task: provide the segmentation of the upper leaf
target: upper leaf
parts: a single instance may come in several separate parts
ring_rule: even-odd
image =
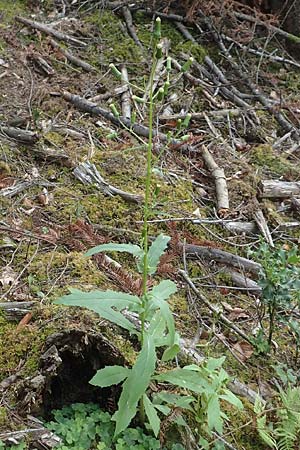
[[[210,384],[204,379],[202,375],[197,372],[190,371],[183,368],[178,368],[161,374],[154,377],[155,380],[161,381],[165,381],[173,384],[193,391],[200,394],[204,392],[211,393],[212,391]]]
[[[132,244],[125,244],[111,243],[107,243],[109,244],[104,244],[96,246],[88,250],[85,254],[85,256],[91,256],[98,253],[103,252],[110,252],[114,251],[119,252],[126,252],[131,254],[136,257],[141,258],[143,257],[144,253],[140,246]]]
[[[160,257],[162,256],[167,246],[167,245],[171,238],[162,234],[160,234],[154,241],[150,247],[148,251],[148,273],[151,275],[155,273],[156,272]]]
[[[118,410],[112,417],[116,422],[115,436],[127,428],[137,411],[137,406],[140,399],[142,397],[150,383],[151,378],[155,370],[156,359],[155,347],[153,337],[146,334],[144,336],[144,342],[135,364],[132,368],[129,375],[124,383],[121,395],[118,404]]]
[[[130,373],[130,369],[122,366],[114,365],[116,366],[108,366],[104,368],[97,371],[97,372],[89,382],[91,384],[95,386],[103,387],[107,387],[112,385],[117,384],[124,380],[128,375]]]
[[[156,410],[153,405],[152,403],[146,394],[144,394],[143,397],[144,406],[147,417],[149,421],[149,423],[153,431],[155,436],[157,436],[160,430],[160,420]]]
[[[140,302],[139,297],[125,293],[110,290],[104,291],[97,291],[85,292],[75,289],[70,289],[71,293],[61,297],[53,303],[63,305],[84,307],[94,311],[104,318],[132,332],[136,331],[134,325],[119,312],[114,309],[121,310],[127,308],[139,310]]]

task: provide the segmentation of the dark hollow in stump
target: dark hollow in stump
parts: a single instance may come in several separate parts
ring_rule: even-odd
[[[46,342],[46,350],[40,358],[40,367],[38,372],[33,378],[25,379],[23,385],[18,388],[21,409],[26,413],[42,416],[47,420],[51,417],[51,411],[73,403],[97,403],[102,409],[114,409],[119,392],[118,387],[102,388],[92,386],[89,382],[98,369],[111,365],[124,365],[125,359],[112,343],[100,333],[90,333],[80,330],[67,330],[51,335]]]

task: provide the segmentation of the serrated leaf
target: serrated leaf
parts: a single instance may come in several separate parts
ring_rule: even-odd
[[[170,336],[170,341],[169,345],[172,346],[175,342],[175,327],[174,318],[172,313],[166,300],[170,297],[169,296],[177,291],[177,287],[176,287],[175,283],[169,280],[163,280],[157,285],[149,292],[150,302],[150,308],[153,304],[156,308],[159,308],[162,316],[167,326]]]
[[[224,362],[226,358],[224,355],[223,357],[217,358],[210,358],[207,360],[206,367],[210,372],[215,370],[220,367],[221,367]]]
[[[91,256],[98,253],[103,252],[126,252],[133,255],[134,257],[141,258],[143,257],[144,253],[140,246],[133,244],[123,244],[113,243],[109,243],[107,244],[102,244],[94,247],[88,250],[84,255],[87,256]]]
[[[114,414],[112,418],[116,423],[115,436],[126,429],[135,415],[137,411],[138,402],[146,390],[150,383],[151,378],[155,370],[156,359],[155,347],[153,337],[145,333],[144,336],[144,342],[135,364],[132,368],[129,375],[124,383],[121,395],[118,404],[118,411]]]
[[[158,375],[152,378],[158,381],[165,381],[183,388],[189,389],[197,393],[209,392],[211,391],[211,387],[207,381],[203,377],[197,373],[191,371],[184,368],[174,369],[162,374]]]
[[[171,339],[174,343],[166,349],[165,350],[162,356],[161,361],[164,362],[172,360],[179,352],[180,350],[180,346],[179,344],[180,338],[179,334],[175,332],[174,337],[171,334],[170,337]]]
[[[158,300],[166,300],[173,294],[177,292],[177,287],[175,283],[173,281],[169,280],[163,280],[157,285],[153,287],[149,294]]]
[[[146,414],[149,421],[149,423],[156,437],[158,436],[160,429],[160,420],[155,408],[154,407],[152,403],[146,394],[144,394],[143,397],[143,401]]]
[[[116,366],[108,366],[104,368],[97,371],[97,372],[89,382],[91,385],[102,387],[106,387],[117,384],[124,380],[130,373],[130,369],[122,366],[114,365]]]
[[[162,391],[155,395],[153,400],[154,402],[159,401],[174,405],[175,406],[184,409],[192,410],[192,409],[189,404],[197,400],[192,396],[173,394],[165,391]]]
[[[140,306],[140,299],[136,296],[120,292],[108,290],[109,291],[97,291],[85,292],[75,289],[70,289],[71,293],[68,295],[63,296],[54,302],[55,304],[71,306],[78,306],[87,308],[97,313],[102,317],[132,332],[136,331],[134,325],[119,312],[114,309],[121,310],[127,308],[134,310]]]
[[[207,407],[207,416],[208,426],[211,432],[214,428],[219,434],[222,434],[223,429],[221,415],[220,404],[218,396],[214,393],[210,398]]]
[[[154,342],[156,347],[160,347],[163,346],[168,345],[168,340],[166,335],[165,334],[166,329],[166,325],[165,321],[160,312],[161,311],[157,311],[150,321],[147,331],[148,334],[153,336]]]
[[[171,410],[171,408],[165,405],[154,405],[154,406],[157,410],[161,412],[165,415],[166,415],[166,416],[170,414]]]
[[[226,389],[224,394],[220,395],[220,399],[221,397],[224,401],[225,400],[235,406],[239,409],[243,409],[243,404],[239,398],[234,394],[230,391]]]
[[[150,275],[154,274],[157,269],[157,268],[160,258],[163,254],[166,248],[169,241],[170,241],[170,237],[162,234],[160,234],[154,241],[150,247],[148,251],[148,272]]]

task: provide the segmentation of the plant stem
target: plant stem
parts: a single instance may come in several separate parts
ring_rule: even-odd
[[[154,47],[153,56],[153,62],[151,70],[150,79],[149,109],[149,133],[147,149],[147,165],[146,172],[145,195],[144,209],[143,220],[143,248],[144,254],[143,263],[142,286],[142,306],[144,311],[147,300],[146,296],[147,292],[148,268],[148,221],[150,210],[150,201],[152,158],[152,149],[153,127],[153,116],[154,108],[153,95],[153,91],[154,77],[156,68],[157,60],[155,56],[155,49]],[[145,312],[143,311],[140,316],[141,322],[141,345],[143,345],[143,341],[145,328]]]

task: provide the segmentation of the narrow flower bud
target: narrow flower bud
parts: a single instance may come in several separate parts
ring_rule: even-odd
[[[154,29],[153,34],[154,38],[158,40],[161,38],[161,21],[160,17],[157,17],[155,21]]]
[[[164,84],[164,94],[165,96],[169,93],[168,92],[170,86],[170,82],[166,81]]]
[[[113,63],[112,63],[110,64],[109,65],[109,66],[112,72],[115,76],[117,79],[121,79],[122,78],[122,74],[121,73]]]
[[[120,115],[115,105],[113,103],[109,105],[110,108],[113,114],[116,118],[119,118]]]
[[[159,43],[158,45],[157,43],[156,50],[156,55],[155,55],[157,59],[160,59],[162,56],[162,49],[163,47],[161,43]]]
[[[177,122],[176,127],[179,131],[181,129],[182,123],[182,119],[178,119]]]
[[[191,56],[184,64],[181,68],[181,72],[184,73],[190,68],[194,60],[193,56],[192,58]]]
[[[159,101],[161,101],[163,99],[164,95],[164,88],[162,87],[160,87],[156,95],[156,99]]]
[[[182,128],[187,128],[191,119],[191,115],[192,114],[188,113],[185,118],[182,124]]]
[[[145,103],[145,100],[142,98],[135,95],[132,95],[132,100],[138,103],[143,104]]]
[[[167,57],[166,68],[167,72],[170,72],[172,68],[172,62],[171,57]]]

